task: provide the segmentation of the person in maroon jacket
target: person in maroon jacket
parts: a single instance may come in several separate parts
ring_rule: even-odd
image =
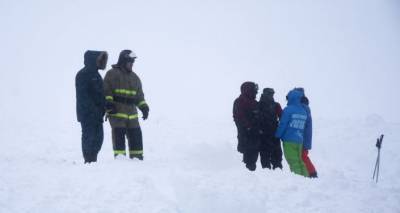
[[[241,86],[241,93],[239,97],[234,101],[233,110],[233,115],[234,121],[236,125],[238,133],[238,145],[237,150],[243,154],[243,161],[248,169],[252,171],[256,170],[256,163],[258,156],[259,147],[260,143],[259,138],[260,131],[257,125],[258,107],[258,103],[256,100],[256,96],[258,92],[258,85],[253,82],[244,82]]]

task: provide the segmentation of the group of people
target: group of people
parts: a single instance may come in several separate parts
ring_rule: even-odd
[[[274,90],[271,88],[264,88],[259,101],[256,100],[258,89],[258,85],[253,82],[244,82],[241,86],[241,95],[234,101],[233,108],[233,116],[238,132],[238,142],[237,151],[243,154],[243,162],[250,171],[256,170],[256,165],[259,155],[262,168],[274,169],[278,168],[282,169],[282,155],[284,154],[286,160],[292,172],[306,177],[317,178],[317,172],[313,164],[308,156],[308,153],[312,146],[312,121],[311,112],[308,99],[305,95],[303,88],[295,88],[289,92],[286,97],[288,104],[282,111],[281,105],[274,100]],[[283,145],[283,151],[282,153],[281,140]]]
[[[82,131],[82,151],[85,163],[97,162],[97,156],[102,146],[104,137],[103,130],[103,122],[108,119],[111,125],[114,156],[116,158],[120,158],[127,155],[125,140],[126,137],[128,140],[128,154],[131,159],[136,159],[143,160],[143,145],[142,132],[139,123],[139,118],[137,108],[142,112],[144,121],[147,119],[149,112],[149,107],[145,100],[141,80],[133,70],[133,65],[137,57],[131,50],[124,50],[120,52],[118,61],[105,75],[104,82],[98,71],[106,68],[108,57],[107,51],[93,51],[87,50],[84,55],[84,67],[77,73],[75,81],[76,93],[76,101],[77,119],[81,123]]]
[[[144,121],[148,118],[149,107],[145,100],[141,80],[133,70],[133,65],[137,57],[131,50],[124,50],[120,52],[117,63],[105,74],[104,82],[98,71],[106,69],[108,54],[104,51],[88,51],[84,55],[84,67],[77,74],[75,79],[77,116],[82,128],[82,151],[85,163],[97,162],[97,156],[103,144],[103,122],[108,119],[111,125],[114,156],[116,158],[124,157],[128,154],[131,159],[143,160],[143,139],[139,121],[138,108],[142,113]],[[291,171],[297,174],[309,177],[317,177],[317,173],[307,153],[311,149],[312,135],[312,121],[308,98],[305,95],[303,88],[293,88],[286,97],[288,102],[283,111],[281,105],[274,100],[274,91],[271,87],[264,89],[259,101],[257,101],[258,85],[253,82],[244,82],[241,86],[241,95],[234,101],[233,110],[233,116],[238,132],[238,143],[237,150],[243,154],[243,161],[248,169],[252,171],[256,170],[256,164],[259,155],[262,168],[274,169],[278,168],[282,169],[282,155],[284,155]],[[128,138],[128,152],[126,151],[125,138]],[[283,151],[282,153],[281,140],[283,141]]]

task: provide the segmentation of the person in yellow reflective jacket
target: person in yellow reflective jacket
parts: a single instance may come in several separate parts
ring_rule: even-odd
[[[112,138],[114,154],[114,158],[120,155],[126,156],[125,136],[128,140],[129,156],[131,159],[136,158],[143,161],[143,151],[142,132],[139,123],[139,118],[137,108],[139,108],[143,115],[143,119],[146,120],[149,112],[149,107],[145,100],[140,78],[132,70],[134,63],[137,57],[131,50],[123,50],[120,54],[117,64],[113,65],[111,70],[107,71],[104,81],[104,90],[106,102],[106,111],[112,130]]]

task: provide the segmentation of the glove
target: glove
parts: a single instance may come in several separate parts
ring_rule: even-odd
[[[146,120],[148,117],[149,111],[149,107],[146,105],[141,108],[141,109],[143,116],[143,120]]]
[[[106,107],[105,105],[106,111],[108,114],[113,114],[117,113],[116,110],[115,105],[111,102],[106,102]]]

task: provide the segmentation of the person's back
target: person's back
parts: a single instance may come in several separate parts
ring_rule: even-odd
[[[279,103],[274,100],[273,96],[274,92],[273,89],[269,88],[265,88],[262,95],[261,96],[259,103],[260,119],[261,117],[260,125],[264,135],[270,137],[274,136],[275,133],[278,126],[278,122],[280,115],[281,117],[282,109]]]
[[[262,167],[271,169],[279,168],[283,168],[281,163],[282,159],[282,151],[280,143],[280,140],[274,137],[276,131],[278,126],[278,122],[282,112],[282,109],[279,103],[275,102],[273,95],[274,95],[274,90],[271,88],[265,88],[262,94],[259,102],[260,124],[260,128],[262,132],[261,139],[260,154]]]
[[[301,158],[302,151],[304,130],[307,118],[307,114],[301,104],[302,93],[295,90],[291,90],[288,95],[288,103],[284,110],[280,121],[279,126],[275,135],[278,138],[282,139],[283,143],[285,157],[287,161],[292,172],[301,175],[308,177],[308,172]]]
[[[309,151],[311,150],[312,146],[312,121],[311,110],[309,105],[309,101],[305,94],[304,89],[304,88],[299,87],[301,88],[294,88],[298,91],[301,92],[303,96],[301,100],[302,105],[305,110],[307,114],[307,119],[304,132],[303,148],[302,155],[303,162],[304,162],[307,169],[310,177],[314,178],[318,177],[316,169],[314,165],[309,157]]]

